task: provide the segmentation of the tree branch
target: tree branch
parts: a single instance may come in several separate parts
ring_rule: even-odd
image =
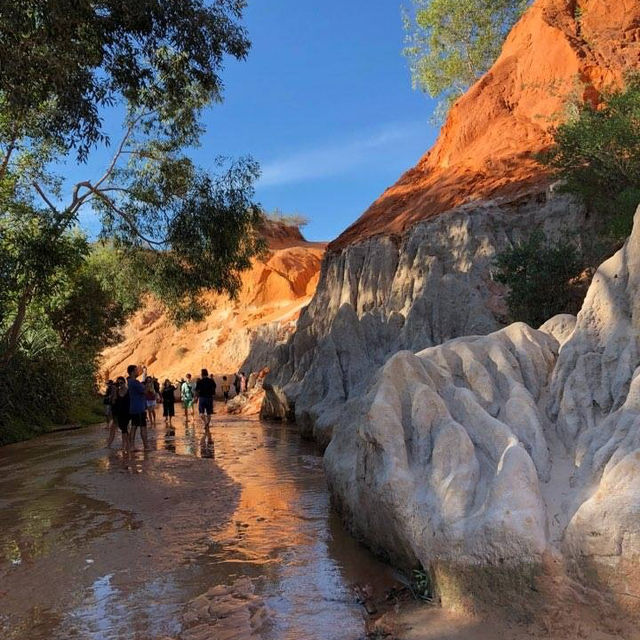
[[[2,355],[0,358],[0,364],[5,365],[16,352],[18,346],[22,328],[25,320],[28,306],[32,298],[34,291],[34,285],[29,285],[24,288],[18,301],[16,314],[11,324],[2,338],[2,343],[4,347]]]
[[[139,237],[142,241],[146,243],[151,250],[157,250],[157,247],[161,247],[167,244],[167,239],[165,238],[159,241],[146,237],[139,229],[137,225],[130,215],[118,207],[112,199],[105,195],[104,190],[99,190],[94,186],[89,184],[89,188],[96,197],[109,206],[109,208],[126,222],[132,232]]]
[[[18,128],[17,123],[14,123],[13,131],[12,132],[10,141],[0,167],[0,179],[4,178],[8,167],[11,156],[13,152],[16,148],[17,138],[17,130]]]
[[[98,188],[108,179],[113,172],[120,157],[123,154],[125,145],[133,133],[135,127],[143,118],[153,114],[155,112],[152,111],[148,112],[142,113],[131,120],[124,135],[119,144],[110,164],[101,178],[96,182],[95,187]]]
[[[10,158],[12,154],[15,149],[15,139],[9,145],[6,152],[1,164],[0,165],[0,179],[4,178],[5,173],[6,173]]]
[[[35,189],[42,199],[55,215],[60,215],[58,210],[47,196],[43,190],[35,180],[32,184]]]

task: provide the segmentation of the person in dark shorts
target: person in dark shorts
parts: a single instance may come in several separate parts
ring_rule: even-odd
[[[130,418],[129,415],[130,403],[128,390],[126,381],[124,377],[120,376],[116,381],[112,405],[114,419],[116,420],[122,436],[122,448],[126,453],[129,449],[129,439],[128,426]]]
[[[165,421],[165,427],[172,427],[172,419],[175,415],[175,386],[171,384],[170,379],[165,379],[162,390],[163,414]]]
[[[146,405],[145,386],[135,378],[139,375],[137,365],[133,364],[127,368],[128,377],[127,384],[129,396],[129,409],[131,424],[130,446],[133,447],[135,443],[135,436],[138,428],[140,428],[140,432],[145,450],[148,449],[146,416]]]
[[[202,369],[201,376],[196,385],[196,396],[198,400],[198,409],[206,431],[208,431],[211,418],[213,411],[213,402],[216,388],[216,384],[212,377],[209,377],[207,369]]]

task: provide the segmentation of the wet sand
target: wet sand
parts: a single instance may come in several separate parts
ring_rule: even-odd
[[[152,452],[137,451],[129,461],[118,450],[105,450],[106,430],[102,427],[55,434],[0,449],[0,637],[9,640],[132,638],[136,639],[258,637],[267,640],[355,640],[364,637],[366,613],[354,595],[352,584],[374,584],[380,594],[393,581],[392,572],[346,534],[330,508],[320,456],[288,426],[267,426],[254,421],[217,416],[213,429],[215,452],[200,450],[201,425],[186,427],[180,418],[171,432],[160,421],[152,434]]]

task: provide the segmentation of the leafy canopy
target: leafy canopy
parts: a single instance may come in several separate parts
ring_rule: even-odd
[[[239,274],[265,246],[258,229],[263,217],[253,199],[253,183],[260,170],[250,158],[218,163],[215,176],[194,166],[187,151],[199,142],[202,131],[200,116],[204,108],[222,97],[222,82],[219,75],[225,55],[244,58],[250,45],[239,22],[245,2],[238,0],[100,0],[27,0],[3,5],[0,18],[0,235],[0,244],[14,242],[14,230],[22,226],[22,233],[35,232],[31,241],[39,246],[21,253],[31,261],[25,264],[28,283],[9,279],[0,283],[0,296],[15,299],[0,325],[2,346],[14,351],[27,306],[65,261],[55,259],[62,250],[83,208],[91,207],[102,222],[102,238],[135,255],[138,266],[143,268],[148,289],[161,295],[177,321],[201,316],[200,293],[208,288],[234,295],[240,285]],[[102,174],[76,183],[66,195],[57,167],[67,155],[83,161],[94,147],[109,143],[102,130],[101,109],[114,103],[124,109],[123,131]]]
[[[414,87],[429,93],[433,97],[442,97],[440,112],[444,111],[482,75],[488,70],[498,56],[507,35],[532,0],[413,0],[412,10],[403,12],[407,46],[403,52],[409,60]]]
[[[104,140],[101,126],[100,107],[114,104],[123,98],[132,110],[157,111],[165,122],[187,117],[193,105],[183,99],[197,93],[201,104],[220,99],[222,84],[219,74],[225,53],[240,59],[245,57],[249,47],[245,31],[238,23],[245,4],[244,0],[135,0],[22,0],[18,2],[3,2],[0,12],[0,99],[3,113],[8,119],[17,138],[52,139],[64,149],[75,148],[84,159],[94,143]]]
[[[540,158],[562,182],[562,190],[576,195],[595,213],[602,219],[602,231],[614,244],[626,238],[631,229],[633,215],[640,201],[640,73],[629,75],[624,89],[605,92],[599,105],[595,106],[588,102],[575,105],[572,114],[567,121],[559,126],[554,133],[554,146]]]
[[[135,309],[142,293],[157,293],[177,322],[202,316],[201,294],[206,288],[234,295],[240,286],[240,273],[265,247],[259,228],[264,218],[254,199],[253,184],[260,170],[251,158],[219,161],[213,173],[196,167],[188,152],[200,143],[202,110],[223,98],[222,68],[226,57],[245,58],[250,45],[241,21],[245,0],[23,0],[0,4],[0,374],[0,428],[19,417],[20,405],[13,405],[13,372],[35,384],[18,394],[42,397],[36,413],[55,421],[69,415],[69,399],[84,395],[97,369],[96,358],[126,314]],[[96,149],[109,146],[112,156],[101,171],[67,188],[61,168],[66,161],[84,163]],[[86,237],[76,231],[80,213],[90,208],[100,221],[103,252],[91,252]],[[105,110],[122,116],[121,134],[109,141],[102,120]],[[40,382],[56,387],[52,395],[37,393]]]

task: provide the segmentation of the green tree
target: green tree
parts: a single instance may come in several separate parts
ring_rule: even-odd
[[[640,73],[629,75],[624,89],[604,92],[600,104],[594,105],[589,102],[575,105],[570,117],[554,131],[554,145],[549,152],[541,155],[540,159],[562,182],[561,190],[577,195],[591,211],[602,219],[601,232],[608,242],[607,252],[630,234],[633,215],[640,201]]]
[[[506,36],[532,0],[413,0],[412,10],[403,12],[407,46],[403,52],[409,60],[414,87],[429,93],[433,97],[441,97],[440,114],[444,111],[482,75],[489,69],[499,54]]]
[[[525,322],[536,328],[553,316],[560,313],[577,313],[582,300],[582,295],[577,280],[585,268],[584,260],[575,246],[569,243],[547,241],[543,232],[535,231],[528,239],[509,248],[497,255],[494,261],[494,279],[508,287],[507,302],[511,320]]]
[[[188,151],[200,143],[202,110],[222,100],[222,69],[226,57],[245,58],[250,45],[241,23],[244,0],[24,0],[0,5],[0,443],[18,437],[35,426],[68,419],[94,386],[97,353],[115,337],[118,323],[137,306],[142,293],[155,292],[169,307],[176,321],[202,316],[201,292],[208,288],[234,296],[240,285],[239,274],[265,246],[259,230],[264,217],[253,199],[253,184],[260,170],[252,159],[220,160],[213,174],[194,166]],[[109,146],[112,158],[98,175],[87,175],[70,188],[64,185],[64,162],[84,163],[97,148]],[[101,241],[114,255],[99,254],[76,229],[81,211],[91,207],[101,222]],[[108,139],[102,121],[106,111],[122,115],[121,135]],[[29,413],[21,405],[25,395],[33,400]]]
[[[11,247],[6,266],[13,276],[0,283],[0,299],[9,301],[0,318],[0,350],[5,361],[15,354],[28,311],[66,262],[68,244],[82,208],[92,207],[102,221],[102,237],[133,256],[144,269],[150,286],[170,307],[177,321],[201,315],[200,293],[207,287],[233,295],[239,287],[239,274],[264,247],[258,228],[263,216],[253,201],[253,184],[259,169],[250,158],[220,163],[216,176],[197,169],[187,155],[203,133],[199,118],[204,108],[222,98],[221,68],[226,54],[242,60],[250,46],[240,22],[244,0],[126,0],[26,0],[3,4],[0,15],[0,246]],[[112,144],[113,156],[102,174],[77,182],[65,197],[62,177],[56,169],[65,157],[86,160],[92,148],[111,143],[102,131],[102,108],[116,106],[125,113],[121,138]],[[22,276],[14,268],[23,259]]]
[[[135,255],[126,250],[115,247],[112,241],[96,242],[92,247],[86,261],[86,267],[93,277],[99,281],[103,289],[110,291],[119,308],[118,314],[126,317],[137,310],[141,299],[148,289],[145,279],[140,277],[140,265]]]
[[[47,242],[48,230],[38,224],[43,220],[22,218],[12,227],[6,227],[7,215],[2,220],[5,225],[0,236],[0,265],[3,285],[0,290],[3,297],[0,307],[4,313],[15,314],[21,299],[16,293],[22,290],[21,279],[28,279],[31,285],[29,304],[23,308],[19,332],[12,350],[4,349],[0,354],[0,444],[29,436],[51,423],[61,423],[78,418],[89,409],[92,402],[98,353],[115,338],[126,311],[110,281],[98,279],[95,264],[86,258],[91,250],[85,236],[75,231],[65,232],[49,250]]]
[[[18,2],[3,2],[0,11],[0,93],[7,137],[19,148],[19,141],[29,138],[36,141],[49,140],[66,149],[74,149],[85,158],[92,145],[104,140],[99,107],[125,100],[132,111],[153,112],[167,125],[196,131],[194,112],[204,104],[221,99],[222,84],[219,74],[225,54],[241,59],[246,56],[249,46],[245,31],[239,24],[245,0],[99,0],[22,0]]]

